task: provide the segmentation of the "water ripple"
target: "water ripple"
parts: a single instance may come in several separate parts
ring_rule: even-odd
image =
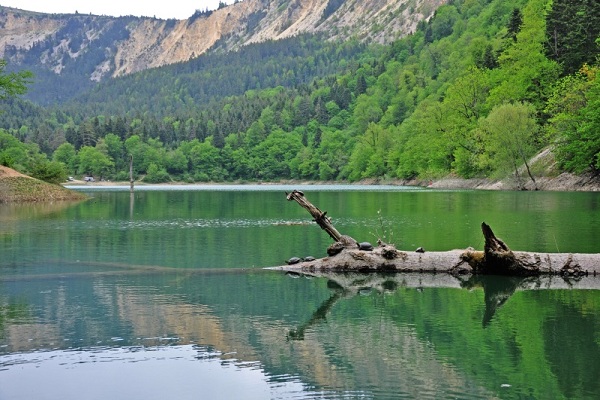
[[[206,228],[258,228],[289,227],[309,225],[314,223],[306,219],[250,219],[246,218],[236,219],[210,218],[190,219],[181,219],[151,220],[129,221],[115,220],[101,221],[103,220],[91,221],[84,221],[79,223],[78,229],[85,230],[112,229],[110,230],[129,230],[133,229],[150,230],[162,229],[171,230]],[[53,227],[58,230],[73,230],[74,223],[70,221],[67,223]]]
[[[0,357],[0,398],[73,399],[134,398],[155,399],[176,398],[181,400],[202,398],[219,399],[242,398],[246,399],[323,398],[321,393],[309,390],[297,377],[289,376],[285,382],[272,382],[260,363],[255,361],[229,360],[223,363],[219,354],[194,345],[176,346],[116,348],[98,347],[94,348],[26,353],[17,353]]]

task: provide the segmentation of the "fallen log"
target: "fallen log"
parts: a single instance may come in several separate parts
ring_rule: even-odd
[[[335,242],[328,249],[328,257],[306,261],[301,261],[296,264],[270,268],[287,271],[300,272],[332,271],[337,272],[438,272],[449,273],[453,275],[474,274],[508,275],[513,276],[558,275],[570,276],[600,275],[600,254],[556,253],[545,253],[512,251],[501,239],[497,238],[491,228],[484,222],[481,226],[485,241],[484,251],[478,251],[472,248],[442,252],[426,252],[421,249],[411,252],[398,250],[393,245],[384,243],[380,239],[377,246],[371,249],[360,244],[354,239],[339,233],[335,228],[326,214],[310,203],[301,191],[295,191],[286,194],[288,201],[294,200],[309,212],[320,227],[326,231]]]

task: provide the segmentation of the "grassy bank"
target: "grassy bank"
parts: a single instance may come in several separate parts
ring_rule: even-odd
[[[75,200],[83,200],[87,198],[84,194],[71,190],[65,188],[59,185],[50,184],[24,175],[4,166],[0,166],[0,203],[41,202]]]

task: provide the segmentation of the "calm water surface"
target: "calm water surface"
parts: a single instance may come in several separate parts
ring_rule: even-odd
[[[140,187],[132,197],[124,188],[79,188],[93,197],[88,201],[74,204],[0,205],[0,399],[58,399],[401,398],[534,398],[597,398],[600,393],[600,283],[591,277],[576,281],[529,281],[492,277],[459,281],[438,275],[370,276],[353,290],[344,290],[338,284],[349,278],[296,278],[261,268],[281,264],[293,256],[323,256],[330,240],[296,203],[285,201],[285,192],[293,187],[259,185],[255,186]],[[515,250],[600,253],[600,194],[440,191],[384,187],[301,186],[308,199],[331,216],[337,229],[360,240],[374,241],[382,235],[405,251],[421,246],[432,251],[484,246],[479,227],[483,220]]]

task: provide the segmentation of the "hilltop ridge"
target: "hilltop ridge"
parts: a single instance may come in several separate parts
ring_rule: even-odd
[[[344,40],[353,39],[373,43],[387,43],[413,32],[418,22],[431,17],[435,11],[445,0],[266,0],[245,0],[213,11],[197,12],[188,19],[181,20],[126,16],[114,17],[79,14],[45,14],[0,6],[0,56],[26,69],[42,69],[57,74],[63,74],[71,69],[84,69],[88,79],[96,82],[160,66],[187,61],[205,53],[218,44],[221,51],[234,50],[249,44],[292,37],[304,33],[322,34],[327,40]]]

